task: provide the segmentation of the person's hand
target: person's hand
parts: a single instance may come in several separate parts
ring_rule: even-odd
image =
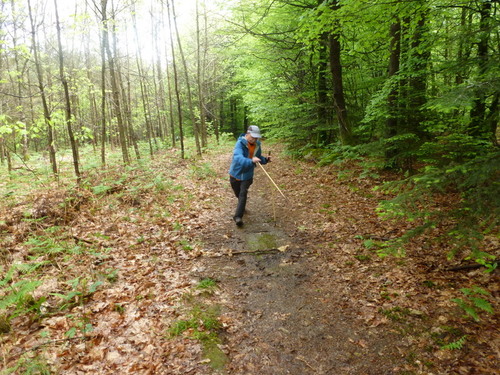
[[[253,157],[252,160],[253,163],[259,163],[261,162],[260,158],[256,157]]]

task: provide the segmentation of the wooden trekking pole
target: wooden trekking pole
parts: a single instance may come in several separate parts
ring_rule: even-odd
[[[284,198],[287,200],[286,196],[283,193],[264,168],[261,163],[257,163],[262,169],[266,175],[273,184],[283,197]]]
[[[274,190],[271,186],[271,196],[273,212],[273,218],[274,224],[276,227],[276,213],[275,196],[275,188]]]

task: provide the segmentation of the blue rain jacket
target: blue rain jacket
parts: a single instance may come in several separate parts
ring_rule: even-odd
[[[248,180],[253,178],[255,165],[249,157],[248,142],[245,137],[245,134],[241,134],[238,139],[236,143],[234,148],[232,161],[229,172],[230,176],[231,176],[239,180]],[[263,157],[261,149],[261,144],[259,140],[256,141],[256,147],[253,155],[261,160],[261,164],[267,164],[267,158]]]

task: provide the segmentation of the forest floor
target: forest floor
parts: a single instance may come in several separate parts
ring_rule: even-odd
[[[236,204],[227,177],[232,147],[207,152],[201,161],[179,161],[159,154],[146,171],[140,167],[93,176],[93,191],[81,189],[34,192],[22,199],[2,205],[2,287],[33,274],[40,282],[27,303],[16,302],[17,312],[24,306],[26,312],[13,314],[0,328],[2,374],[29,373],[30,367],[56,374],[243,374],[251,375],[308,374],[494,374],[500,368],[498,315],[482,315],[478,323],[467,317],[450,299],[464,297],[458,289],[479,286],[489,291],[492,305],[498,297],[498,277],[480,270],[445,271],[455,263],[446,259],[446,250],[430,234],[410,243],[405,257],[378,257],[377,251],[383,243],[410,228],[410,223],[382,221],[375,212],[378,202],[387,196],[372,188],[391,176],[363,177],[360,168],[354,165],[319,167],[283,156],[278,146],[264,146],[273,150],[273,162],[264,166],[288,198],[281,197],[261,170],[257,168],[242,229],[235,226],[231,216]],[[50,246],[40,244],[50,234],[55,246]],[[17,267],[13,274],[6,271],[23,262],[33,267]],[[445,345],[461,347],[452,351]],[[494,238],[487,246],[495,246]]]

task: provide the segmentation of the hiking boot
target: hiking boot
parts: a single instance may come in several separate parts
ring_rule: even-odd
[[[235,217],[234,220],[237,226],[239,227],[243,226],[243,223],[242,218],[238,217]]]

